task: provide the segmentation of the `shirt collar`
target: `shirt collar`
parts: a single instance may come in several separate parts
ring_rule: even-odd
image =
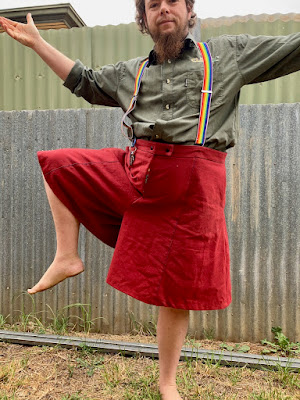
[[[197,47],[197,43],[194,38],[192,34],[189,32],[186,37],[184,41],[184,46],[182,50],[182,52],[190,48]],[[154,49],[152,49],[149,54],[149,61],[148,68],[150,65],[154,65],[157,63],[156,60],[156,55]]]

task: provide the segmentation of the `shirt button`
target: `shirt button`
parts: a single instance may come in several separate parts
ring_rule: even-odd
[[[168,85],[170,83],[170,79],[167,79],[166,82]]]
[[[170,109],[170,105],[168,104],[164,107],[168,110]]]

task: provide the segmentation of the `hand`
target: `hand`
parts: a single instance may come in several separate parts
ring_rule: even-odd
[[[24,45],[28,47],[33,48],[36,43],[40,38],[39,32],[35,25],[30,13],[28,13],[26,17],[27,21],[27,24],[19,23],[0,16],[0,24],[6,33],[14,39]]]

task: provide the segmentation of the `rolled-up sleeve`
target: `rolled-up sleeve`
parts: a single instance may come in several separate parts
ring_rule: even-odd
[[[254,37],[250,35],[238,35],[236,38],[236,54],[239,70],[243,78],[245,84],[257,83],[277,78],[300,70],[300,33],[296,33],[284,36],[258,36]]]
[[[119,107],[117,92],[119,80],[119,74],[122,69],[122,62],[115,65],[106,65],[98,71],[85,67],[80,60],[76,60],[75,64],[69,74],[64,83],[64,86],[68,88],[73,93],[78,97],[82,97],[87,101],[92,104],[102,105],[114,107]]]

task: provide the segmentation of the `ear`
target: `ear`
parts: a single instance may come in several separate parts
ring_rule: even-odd
[[[192,10],[191,6],[187,4],[188,18],[189,20],[191,18],[192,14]]]

